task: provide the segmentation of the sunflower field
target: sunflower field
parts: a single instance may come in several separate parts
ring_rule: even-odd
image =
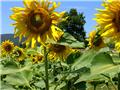
[[[59,23],[65,21],[70,17],[64,17],[65,11],[61,12],[58,12],[54,9],[59,8],[60,4],[54,1],[44,0],[23,0],[24,7],[14,7],[10,9],[14,12],[10,15],[10,19],[15,22],[11,24],[14,28],[14,38],[19,37],[20,43],[24,37],[25,38],[25,42],[21,42],[26,46],[24,48],[15,45],[12,41],[8,40],[1,42],[0,47],[0,73],[1,77],[0,86],[0,90],[120,90],[120,0],[104,0],[102,4],[104,8],[100,9],[100,8],[96,10],[99,11],[95,14],[96,18],[93,19],[96,20],[97,24],[95,27],[95,30],[91,31],[88,38],[85,39],[89,42],[86,47],[83,41],[79,41],[70,34],[66,32],[59,27]],[[111,42],[113,46],[111,48]]]

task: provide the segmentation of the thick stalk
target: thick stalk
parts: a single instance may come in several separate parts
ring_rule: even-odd
[[[44,53],[45,65],[45,78],[46,90],[49,90],[49,86],[48,75],[48,65],[47,54],[46,47],[44,47]]]

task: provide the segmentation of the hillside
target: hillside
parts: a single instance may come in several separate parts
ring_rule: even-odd
[[[24,39],[23,37],[21,42],[19,42],[19,38],[17,37],[18,38],[14,38],[14,34],[0,34],[1,39],[0,43],[6,40],[10,40],[10,41],[14,42],[14,44],[21,47],[25,47],[25,45],[21,45],[23,44],[21,43],[25,41],[25,37]],[[40,46],[39,42],[38,44],[37,42],[37,46]]]
[[[9,40],[13,42],[15,43],[13,44],[20,46],[22,43],[19,42],[19,38],[14,38],[14,34],[0,34],[1,38],[1,42],[6,41],[4,40]],[[24,38],[21,40],[24,41]]]

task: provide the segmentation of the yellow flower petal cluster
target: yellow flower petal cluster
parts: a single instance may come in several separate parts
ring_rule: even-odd
[[[35,65],[35,63],[43,62],[44,58],[42,54],[39,53],[35,55],[32,57],[32,61]]]
[[[13,42],[12,42],[8,40],[7,40],[3,42],[2,42],[1,46],[2,50],[1,49],[1,54],[7,55],[12,53],[14,48],[14,46]]]
[[[90,32],[88,40],[89,42],[89,44],[88,44],[90,48],[98,48],[99,49],[104,47],[105,45],[103,39],[99,34],[98,32],[94,30],[95,31]]]
[[[101,28],[102,28],[100,32],[101,32],[101,36],[109,38],[116,43],[117,50],[120,43],[120,0],[108,0],[102,4],[105,8],[106,9],[101,9],[97,10],[100,12],[97,14],[96,15],[96,20]]]
[[[49,54],[48,55],[51,60],[55,60],[59,59],[64,61],[65,60],[66,60],[69,55],[73,52],[73,49],[67,46],[55,44],[49,44],[48,47],[50,50]]]
[[[17,46],[16,46],[13,51],[13,57],[18,61],[23,61],[25,58],[25,54],[23,49]]]
[[[62,30],[57,27],[56,24],[60,22],[61,20],[62,22],[62,16],[63,16],[65,12],[57,13],[59,12],[54,11],[60,4],[61,3],[56,4],[56,2],[51,2],[47,0],[23,0],[24,6],[24,8],[20,7],[16,7],[12,8],[13,13],[10,17],[11,19],[15,21],[15,23],[13,24],[15,27],[15,37],[17,37],[19,36],[21,42],[22,37],[26,37],[26,41],[25,42],[27,47],[30,43],[32,48],[33,47],[34,47],[37,42],[42,43],[42,44],[46,42],[49,39],[51,39],[55,41],[59,40],[60,38],[63,34]]]

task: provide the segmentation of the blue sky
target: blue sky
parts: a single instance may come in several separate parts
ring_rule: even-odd
[[[96,24],[96,22],[92,19],[96,17],[93,15],[97,12],[96,9],[97,8],[104,8],[101,6],[102,0],[56,0],[54,0],[58,2],[58,1],[62,2],[61,3],[60,7],[55,10],[60,11],[68,11],[72,8],[76,8],[78,12],[83,12],[86,18],[85,17],[86,22],[85,26],[85,30],[87,33],[87,34],[91,31],[95,29],[94,27]],[[19,7],[23,7],[23,5],[22,1],[18,0],[3,0],[1,1],[0,2],[1,5],[0,10],[1,8],[0,17],[2,19],[0,19],[2,23],[0,24],[1,30],[0,35],[1,33],[3,34],[10,33],[14,33],[14,27],[9,24],[13,23],[13,22],[9,17],[12,13],[13,12],[9,9],[15,6]]]

